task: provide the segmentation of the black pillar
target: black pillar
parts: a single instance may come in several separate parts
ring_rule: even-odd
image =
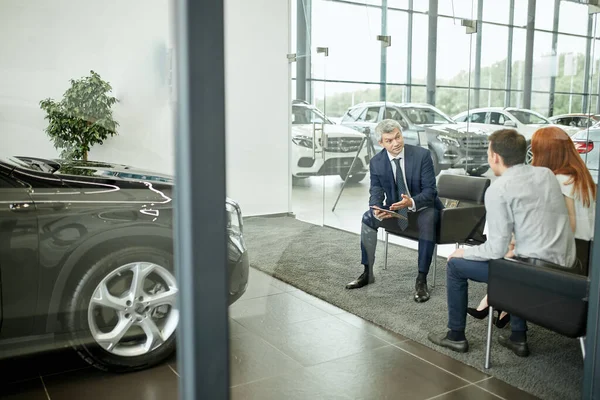
[[[229,350],[226,217],[225,137],[224,32],[224,0],[176,0],[177,78],[177,124],[175,140],[176,148],[176,166],[174,246],[176,271],[180,291],[178,301],[180,316],[177,338],[178,366],[181,376],[179,383],[179,398],[185,400],[208,399],[220,400],[229,398]]]

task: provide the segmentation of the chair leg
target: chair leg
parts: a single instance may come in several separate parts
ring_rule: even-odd
[[[384,268],[382,269],[386,270],[387,269],[388,253],[389,235],[389,234],[386,230],[385,234],[385,238],[384,255]]]
[[[581,347],[582,356],[585,361],[585,337],[580,337],[579,339]]]
[[[436,283],[436,278],[437,260],[437,252],[438,248],[437,243],[434,248],[433,261],[434,259],[433,270],[433,278],[432,282],[431,287],[434,288]]]
[[[488,324],[487,341],[486,345],[485,362],[484,368],[489,370],[490,366],[490,360],[492,339],[493,319],[493,307],[490,306],[489,309]]]

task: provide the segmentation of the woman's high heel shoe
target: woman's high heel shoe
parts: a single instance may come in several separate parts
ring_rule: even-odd
[[[489,307],[487,307],[482,310],[478,310],[474,308],[467,308],[467,313],[473,317],[477,319],[483,319],[487,317],[489,313]]]
[[[503,318],[494,317],[494,324],[496,327],[501,329],[505,327],[510,321],[510,314],[507,313],[507,314],[502,317]],[[501,310],[498,310],[498,316],[500,316],[502,312]]]

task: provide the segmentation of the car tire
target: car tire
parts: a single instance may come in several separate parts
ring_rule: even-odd
[[[76,285],[67,304],[67,327],[71,336],[71,345],[86,362],[99,369],[116,372],[123,372],[144,369],[162,362],[171,356],[175,349],[176,330],[179,320],[179,311],[176,307],[175,300],[178,290],[174,275],[173,257],[170,253],[159,249],[147,247],[133,247],[114,252],[91,265]],[[140,279],[134,279],[137,273]]]
[[[351,174],[347,181],[347,183],[358,183],[362,181],[366,176],[366,173],[353,173],[355,174]],[[342,180],[345,180],[346,178],[346,174],[343,173],[339,175]]]
[[[438,176],[441,170],[440,169],[438,157],[433,149],[429,149],[430,151],[434,169],[434,173],[436,177]]]
[[[525,162],[526,165],[531,165],[533,157],[533,155],[531,147],[531,142],[529,141],[527,141],[527,150]]]

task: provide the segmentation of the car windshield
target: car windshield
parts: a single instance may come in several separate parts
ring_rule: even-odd
[[[333,124],[328,118],[317,109],[308,107],[300,106],[293,106],[292,109],[292,124],[310,124],[315,123],[322,124]]]
[[[425,107],[403,107],[402,110],[407,117],[410,121],[412,123],[416,125],[423,125],[440,124],[455,123],[448,117],[447,117],[433,108]]]
[[[531,111],[517,110],[507,110],[513,116],[520,122],[525,125],[534,124],[550,124],[550,121],[540,114]]]

